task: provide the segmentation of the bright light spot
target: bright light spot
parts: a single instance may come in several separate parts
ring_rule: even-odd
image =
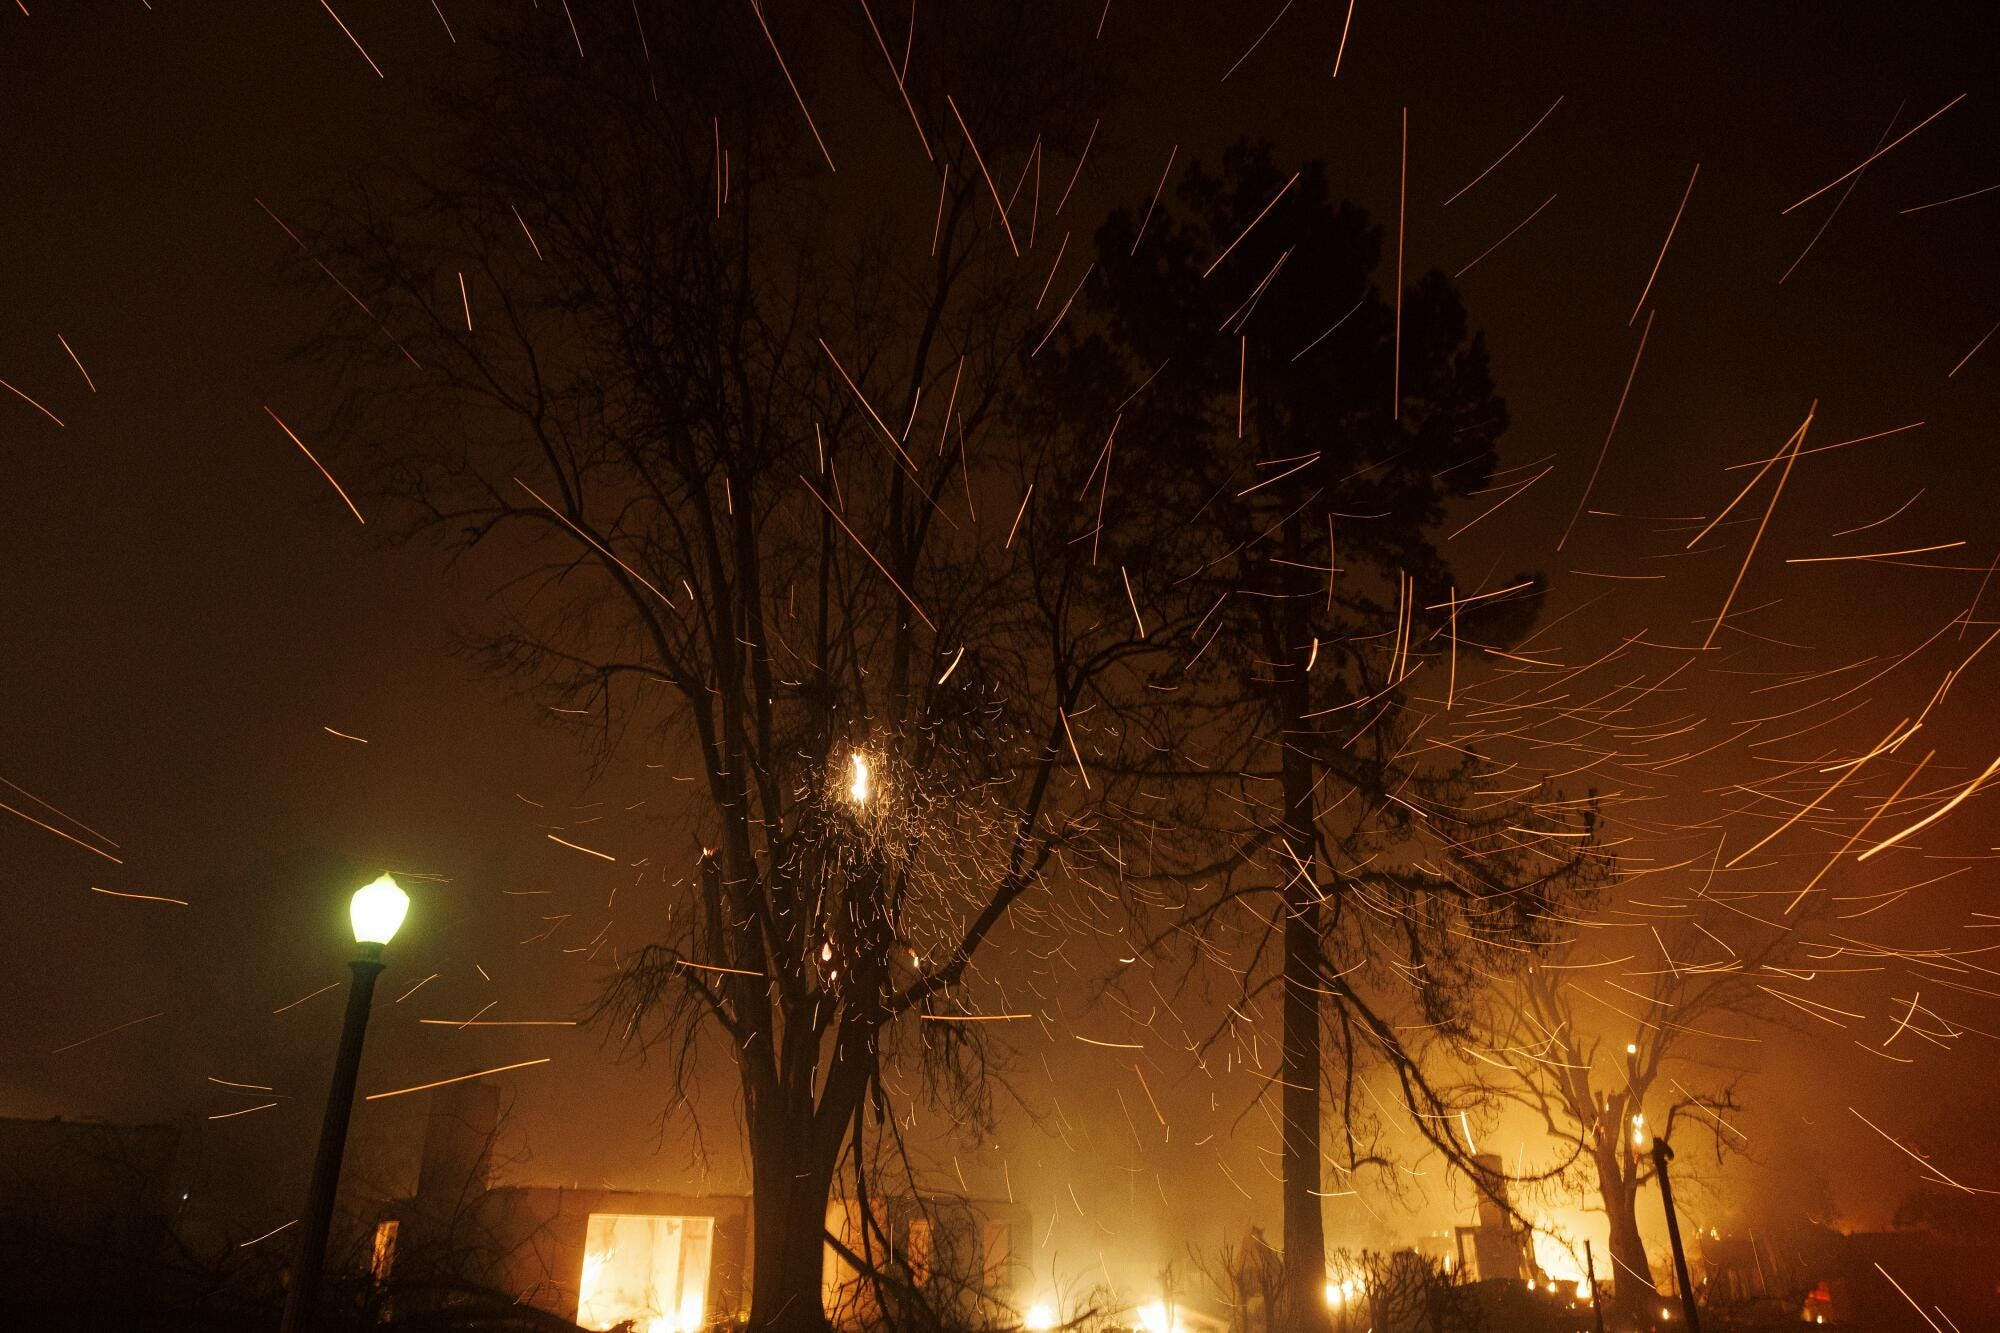
[[[1532,1234],[1534,1267],[1552,1278],[1566,1280],[1581,1276],[1580,1267],[1566,1250],[1560,1238],[1550,1230],[1550,1223],[1544,1220],[1537,1220]]]
[[[848,792],[851,800],[857,805],[865,804],[869,800],[870,790],[870,772],[868,762],[862,754],[856,752],[851,756],[852,776]]]
[[[1576,1300],[1581,1301],[1590,1300],[1591,1288],[1587,1279],[1576,1281]]]
[[[1644,1133],[1645,1117],[1643,1113],[1632,1116],[1633,1140],[1635,1146],[1644,1146]]]
[[[1672,1317],[1670,1309],[1666,1307],[1662,1307],[1660,1314],[1662,1321],[1670,1321]]]
[[[1581,1242],[1575,1238],[1577,1226],[1583,1225],[1581,1218],[1572,1218],[1566,1223],[1546,1215],[1535,1220],[1532,1231],[1534,1265],[1547,1280],[1548,1289],[1554,1293],[1558,1282],[1576,1282],[1581,1295],[1587,1293],[1588,1287],[1581,1251]]]
[[[1046,1302],[1038,1302],[1028,1307],[1023,1317],[1023,1327],[1031,1333],[1043,1333],[1056,1327],[1058,1320],[1054,1308]]]
[[[371,1276],[378,1285],[388,1281],[393,1271],[400,1223],[396,1218],[377,1223],[374,1233],[370,1267]]]
[[[698,1333],[705,1325],[705,1299],[712,1250],[713,1220],[706,1218],[591,1213],[588,1220],[585,1252],[578,1287],[577,1324],[589,1329],[633,1328],[643,1333]]]
[[[1329,1307],[1338,1307],[1343,1303],[1344,1295],[1341,1284],[1333,1282],[1327,1282],[1324,1289],[1324,1298]]]
[[[1626,1049],[1628,1055],[1635,1055],[1639,1052],[1635,1043],[1628,1043]]]
[[[1146,1333],[1183,1333],[1183,1326],[1177,1317],[1171,1317],[1163,1301],[1155,1301],[1139,1308],[1137,1315],[1139,1326]]]
[[[350,903],[351,924],[356,941],[365,944],[386,945],[394,936],[406,916],[409,906],[409,897],[392,876],[386,873],[354,893]]]

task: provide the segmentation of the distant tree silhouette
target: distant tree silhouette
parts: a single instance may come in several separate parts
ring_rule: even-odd
[[[1789,919],[1748,917],[1723,893],[1704,890],[1681,898],[1663,887],[1655,906],[1675,914],[1641,922],[1617,912],[1585,917],[1569,942],[1493,990],[1467,1042],[1463,1076],[1535,1113],[1565,1156],[1555,1169],[1565,1184],[1594,1197],[1607,1219],[1609,1256],[1598,1275],[1611,1286],[1617,1319],[1635,1326],[1649,1321],[1659,1293],[1639,1230],[1640,1191],[1653,1182],[1652,1139],[1665,1136],[1679,1151],[1674,1177],[1677,1193],[1702,1164],[1691,1143],[1710,1149],[1712,1163],[1748,1147],[1731,1114],[1741,1108],[1740,1089],[1767,1037],[1785,1026],[1771,988],[1794,980],[1799,970],[1784,964],[1811,912]],[[1642,950],[1653,955],[1643,966],[1606,973]]]

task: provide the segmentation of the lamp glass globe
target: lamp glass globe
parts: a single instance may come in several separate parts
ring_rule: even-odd
[[[364,944],[386,945],[398,930],[408,911],[409,897],[393,877],[386,873],[355,892],[350,904],[350,916],[356,942]]]

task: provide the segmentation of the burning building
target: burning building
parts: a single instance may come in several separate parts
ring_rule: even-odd
[[[454,1291],[480,1287],[601,1331],[628,1327],[640,1333],[687,1333],[740,1321],[747,1308],[753,1266],[754,1199],[750,1195],[491,1184],[492,1146],[499,1123],[499,1089],[470,1082],[434,1093],[415,1193],[376,1220],[372,1250],[374,1275],[398,1301],[449,1301]],[[870,1226],[854,1200],[835,1199],[829,1207],[821,1294],[836,1323],[857,1328],[877,1322],[880,1311],[862,1265],[886,1272],[938,1304],[961,1308],[1011,1303],[1020,1265],[1015,1245],[1029,1236],[1026,1211],[1005,1202],[889,1196],[869,1199]]]

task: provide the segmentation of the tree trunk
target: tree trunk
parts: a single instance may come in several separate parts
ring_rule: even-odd
[[[1274,623],[1266,621],[1271,661],[1277,669],[1272,698],[1279,746],[1284,848],[1278,872],[1285,876],[1281,1016],[1281,1162],[1283,1291],[1273,1328],[1289,1333],[1328,1333],[1332,1322],[1325,1298],[1326,1266],[1322,1205],[1321,998],[1324,986],[1319,974],[1325,906],[1317,875],[1316,764],[1308,746],[1313,702],[1307,671],[1311,625],[1302,569],[1306,561],[1300,524],[1294,518],[1284,521],[1278,541],[1284,563],[1273,571],[1281,598]],[[1283,502],[1296,514],[1296,501],[1288,495]]]
[[[1325,1243],[1321,1203],[1320,994],[1322,987],[1317,967],[1324,908],[1311,868],[1314,864],[1311,763],[1288,733],[1280,733],[1285,744],[1281,764],[1286,826],[1284,834],[1292,853],[1286,868],[1292,874],[1284,893],[1281,1103],[1283,1135],[1281,1168],[1284,1280],[1279,1326],[1291,1333],[1304,1333],[1331,1328],[1325,1298]]]
[[[1636,1163],[1629,1172],[1620,1170],[1618,1146],[1601,1148],[1594,1154],[1600,1189],[1609,1224],[1609,1247],[1612,1260],[1613,1309],[1621,1323],[1645,1321],[1654,1313],[1659,1298],[1639,1231],[1636,1215]]]
[[[750,1128],[753,1186],[753,1275],[748,1328],[756,1333],[825,1333],[828,1328],[822,1292],[826,1218],[835,1154],[818,1149],[810,1103],[786,1113],[753,1116]]]

